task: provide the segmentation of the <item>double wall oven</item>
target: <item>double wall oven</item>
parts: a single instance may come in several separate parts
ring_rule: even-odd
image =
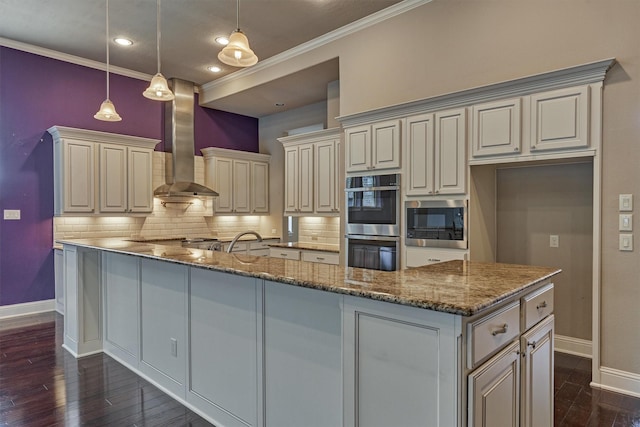
[[[399,254],[401,208],[400,203],[400,174],[388,174],[386,175],[374,175],[346,177],[346,220],[347,266],[389,271],[400,269]]]

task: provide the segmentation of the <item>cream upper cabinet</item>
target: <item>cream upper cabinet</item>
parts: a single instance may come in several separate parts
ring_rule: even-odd
[[[433,114],[425,114],[407,118],[406,123],[407,153],[407,157],[405,165],[408,170],[408,179],[406,193],[408,195],[429,195],[434,193],[435,186],[434,181],[435,177],[434,172],[434,156],[435,152],[434,143],[434,118]]]
[[[214,200],[214,209],[216,213],[235,214],[256,214],[269,212],[269,169],[270,155],[246,152],[219,148],[209,147],[201,150],[205,161],[205,184],[220,194]]]
[[[516,98],[479,104],[472,107],[471,157],[476,157],[496,155],[517,154],[521,152],[521,98]]]
[[[103,212],[115,213],[138,212],[151,212],[153,208],[152,165],[152,150],[148,149],[107,144],[99,144],[100,173],[99,210]]]
[[[151,139],[56,126],[48,130],[53,137],[54,147],[54,211],[56,215],[126,214],[151,212],[153,208],[152,159],[153,148],[160,141]]]
[[[339,162],[340,138],[340,129],[336,128],[278,138],[283,145],[285,154],[285,213],[291,215],[310,214],[335,215],[339,214],[339,198],[337,194],[341,183]]]
[[[582,86],[574,88],[564,89],[531,95],[531,123],[530,148],[533,153],[547,150],[570,149],[583,149],[589,147],[589,86]]]
[[[400,168],[401,163],[400,160],[401,129],[400,120],[388,120],[370,125],[366,125],[350,128],[345,130],[346,145],[346,172],[353,172],[368,171],[380,169],[393,169]]]
[[[435,177],[434,183],[435,187],[434,194],[464,194],[466,190],[466,112],[464,108],[435,113],[435,165],[434,169]]]

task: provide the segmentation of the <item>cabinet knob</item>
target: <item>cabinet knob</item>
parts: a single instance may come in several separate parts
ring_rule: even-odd
[[[508,324],[505,323],[503,326],[491,332],[492,335],[494,336],[507,333],[508,328]]]
[[[518,146],[517,148],[516,146],[514,149],[514,152],[518,152],[519,150]]]
[[[534,146],[533,144],[531,147],[532,150],[535,150],[536,148],[535,144]]]

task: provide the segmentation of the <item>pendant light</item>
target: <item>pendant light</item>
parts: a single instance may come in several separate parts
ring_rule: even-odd
[[[157,74],[153,76],[149,87],[142,93],[145,97],[153,100],[164,101],[169,101],[174,99],[175,97],[173,93],[169,88],[166,78],[161,74],[160,70],[161,66],[160,53],[161,27],[161,0],[157,0],[157,27],[156,31],[157,37]]]
[[[99,111],[94,116],[95,119],[113,122],[122,120],[121,116],[116,112],[114,104],[110,101],[109,96],[109,26],[109,0],[106,0],[106,95],[106,99],[102,103]]]
[[[246,67],[254,65],[258,62],[258,58],[249,46],[248,40],[244,33],[239,28],[239,0],[237,0],[237,21],[236,30],[232,32],[229,38],[229,42],[221,51],[218,55],[218,59],[225,64],[237,67]]]

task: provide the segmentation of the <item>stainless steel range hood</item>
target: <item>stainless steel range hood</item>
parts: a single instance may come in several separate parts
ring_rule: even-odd
[[[169,84],[175,95],[175,100],[165,103],[165,149],[168,144],[172,153],[171,164],[166,165],[167,176],[165,184],[155,189],[153,196],[164,199],[181,199],[197,197],[202,198],[218,197],[219,193],[207,187],[194,182],[194,83],[174,78],[169,80]]]

